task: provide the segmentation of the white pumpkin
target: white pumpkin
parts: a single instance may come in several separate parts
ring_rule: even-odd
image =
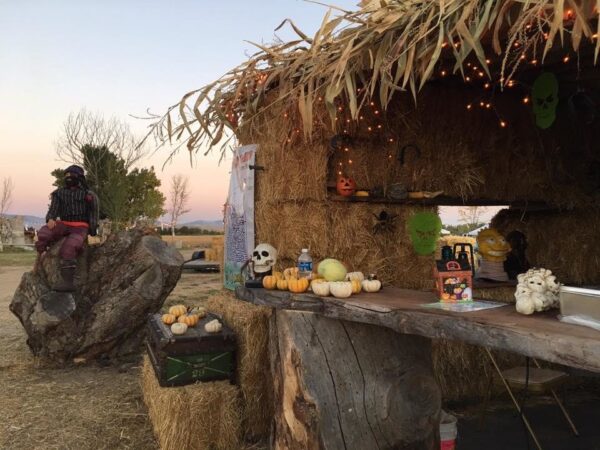
[[[324,297],[330,295],[330,282],[320,280],[316,280],[311,283],[311,288],[314,294],[320,296]]]
[[[175,335],[184,335],[188,328],[188,326],[184,323],[176,322],[178,323],[173,323],[171,326],[171,332]]]
[[[346,278],[347,281],[351,281],[356,280],[360,282],[362,282],[365,278],[363,273],[359,271],[355,272],[351,272],[347,273]]]
[[[363,280],[362,283],[362,289],[366,292],[376,292],[380,290],[381,288],[381,281],[376,279],[373,279],[369,280]]]
[[[222,325],[220,321],[216,319],[215,319],[211,321],[207,323],[206,323],[204,327],[206,332],[211,333],[217,333],[221,331],[222,327]]]
[[[348,281],[341,281],[337,282],[330,282],[329,285],[330,291],[333,296],[337,298],[349,298],[352,294],[352,283]]]

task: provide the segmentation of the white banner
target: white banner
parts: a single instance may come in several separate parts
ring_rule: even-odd
[[[247,145],[234,150],[228,198],[225,208],[225,239],[224,272],[224,287],[233,290],[236,286],[245,283],[241,273],[242,266],[250,259],[255,246],[254,237],[254,170],[249,167],[255,164],[255,156],[258,145]]]

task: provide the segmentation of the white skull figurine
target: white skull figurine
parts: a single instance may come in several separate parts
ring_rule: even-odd
[[[277,251],[274,247],[269,244],[261,243],[254,250],[252,256],[253,271],[258,275],[261,276],[266,274],[272,270],[276,262],[277,258]]]

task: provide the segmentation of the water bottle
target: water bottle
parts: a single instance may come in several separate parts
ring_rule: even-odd
[[[299,256],[298,261],[299,278],[312,278],[312,258],[309,253],[307,249],[302,249],[301,255]]]

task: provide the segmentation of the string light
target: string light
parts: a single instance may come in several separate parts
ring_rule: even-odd
[[[470,82],[471,80],[472,79],[468,76],[466,76],[465,79],[467,82]]]
[[[533,65],[536,65],[538,61],[536,60],[538,59],[534,59],[529,62]]]
[[[472,104],[467,104],[466,108],[467,110],[471,110],[472,108]]]
[[[500,127],[504,128],[508,125],[507,124],[504,120],[500,120],[499,124],[500,126]]]
[[[565,57],[563,59],[563,63],[565,63],[565,64],[569,62],[570,58],[569,55],[565,55]]]
[[[440,73],[440,74],[442,77],[446,76],[447,73],[446,70],[442,70]]]
[[[489,85],[491,84],[487,82],[484,84],[484,88],[487,89],[489,89],[491,85]]]
[[[522,101],[524,104],[528,104],[530,101],[529,97],[524,97]]]

